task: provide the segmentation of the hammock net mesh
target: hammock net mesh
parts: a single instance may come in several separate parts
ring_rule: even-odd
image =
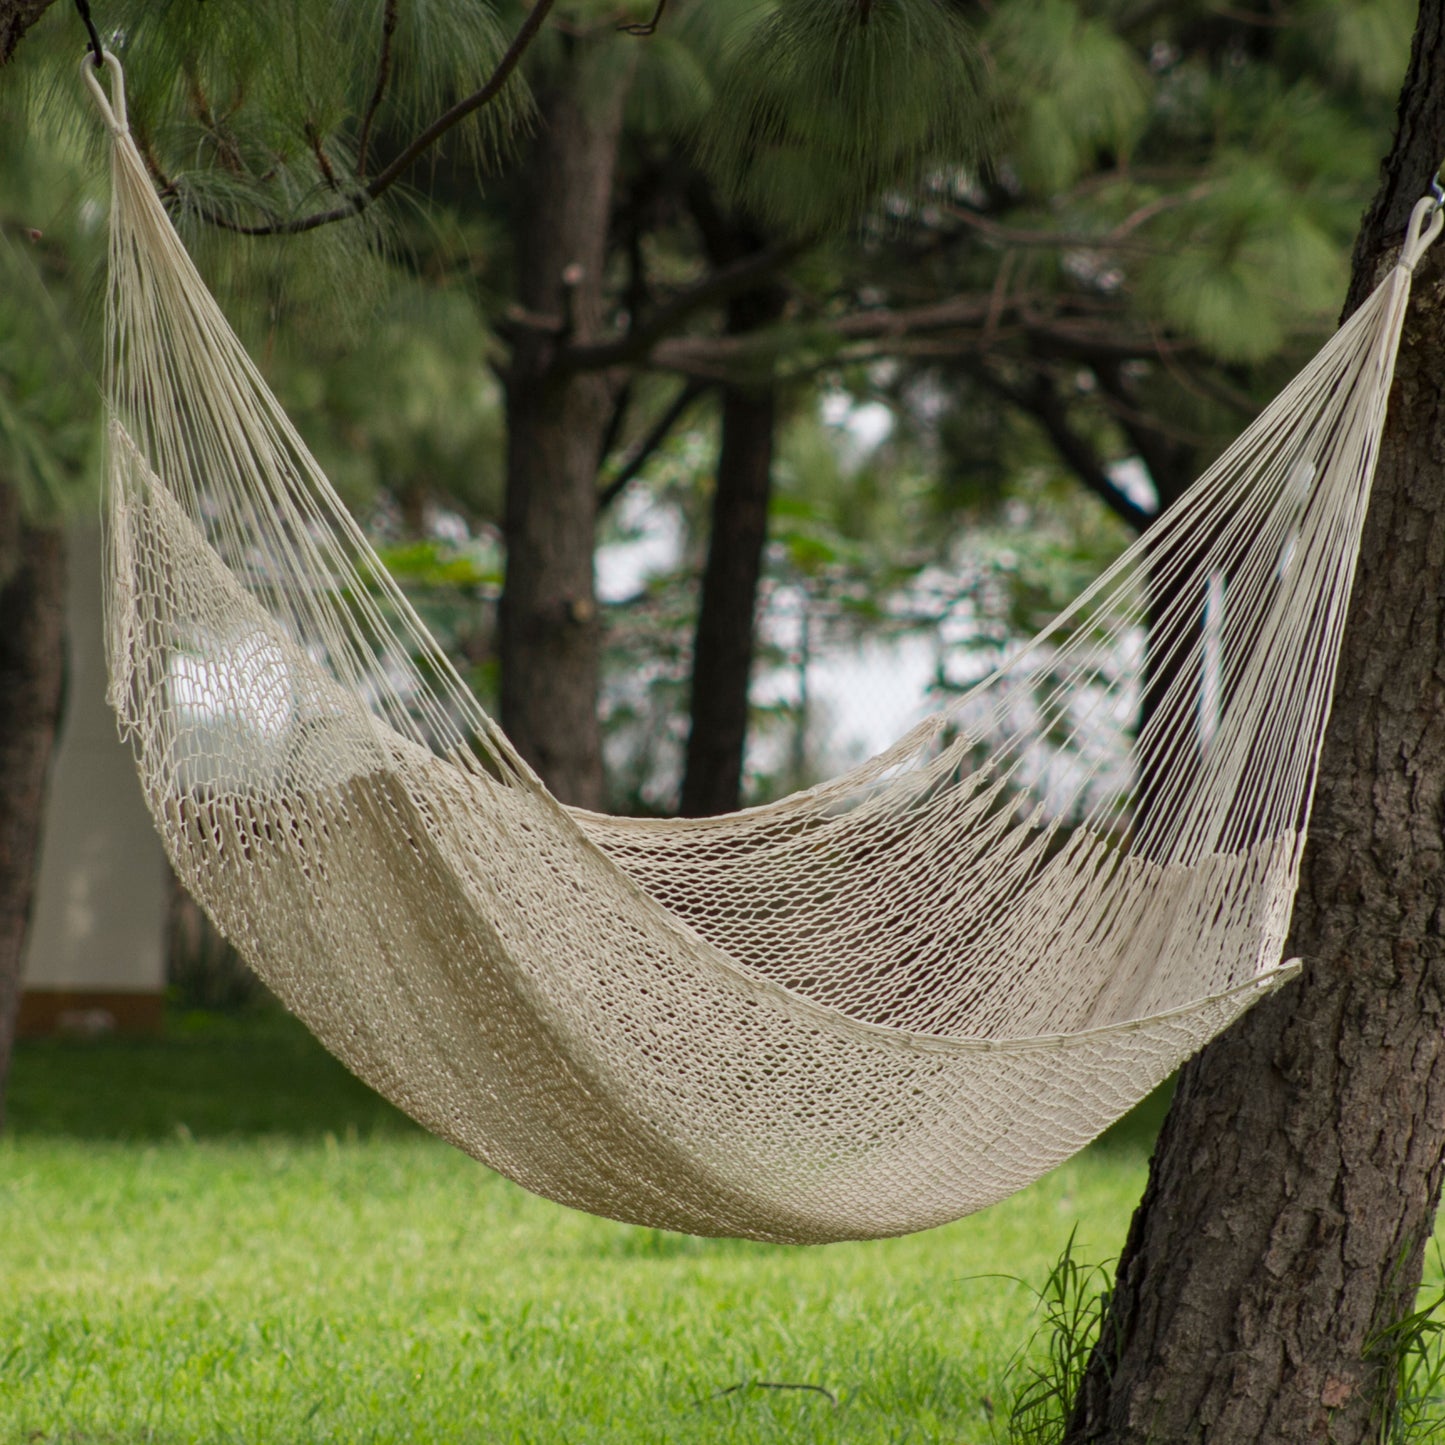
[[[1073,606],[993,673],[864,767],[774,804],[715,819],[646,822],[581,813],[556,803],[471,695],[384,570],[222,316],[174,233],[126,130],[118,64],[113,109],[90,78],[115,137],[109,302],[109,650],[112,702],[135,752],[146,797],[178,875],[281,999],[354,1071],[427,1127],[529,1188],[577,1208],[657,1227],[800,1243],[888,1235],[936,1225],[1008,1195],[1074,1153],[1295,968],[1280,962],[1368,491],[1413,263],[1440,223],[1419,210],[1402,264],[1252,428]]]

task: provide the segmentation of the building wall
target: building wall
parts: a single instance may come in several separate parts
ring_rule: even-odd
[[[130,752],[118,739],[115,718],[105,701],[106,679],[103,637],[101,544],[98,526],[88,524],[71,529],[67,608],[68,660],[65,712],[53,762],[32,919],[24,964],[20,1024],[22,1034],[59,1029],[97,1031],[159,1028],[164,987],[169,868],[142,796]]]

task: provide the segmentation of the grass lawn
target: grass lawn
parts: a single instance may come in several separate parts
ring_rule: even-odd
[[[545,1442],[987,1442],[1001,1437],[1006,1362],[1031,1331],[1032,1293],[1005,1275],[1040,1283],[1076,1228],[1078,1256],[1098,1260],[1116,1253],[1141,1186],[1154,1116],[1147,1112],[1021,1196],[955,1225],[903,1240],[805,1249],[697,1240],[595,1220],[533,1197],[414,1128],[332,1062],[291,1019],[266,1013],[243,1020],[179,1018],[163,1041],[48,1042],[21,1047],[10,1092],[13,1128],[0,1148],[0,1442]],[[751,1381],[823,1387],[767,1390]]]

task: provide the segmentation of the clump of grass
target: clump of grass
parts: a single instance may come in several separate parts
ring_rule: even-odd
[[[1084,1263],[1077,1257],[1075,1228],[1042,1286],[1035,1291],[1041,1318],[1030,1339],[1009,1366],[1008,1377],[1012,1388],[1006,1417],[1008,1445],[1059,1445],[1107,1314],[1114,1263]]]
[[[1108,1311],[1114,1262],[1084,1263],[1076,1255],[1076,1229],[1041,1287],[1035,1290],[1041,1317],[1027,1344],[1011,1361],[1005,1374],[1011,1389],[1006,1417],[1008,1445],[1060,1445]],[[1365,1358],[1381,1366],[1384,1373],[1378,1445],[1424,1445],[1445,1440],[1445,1291],[1444,1287],[1402,1318],[1372,1333],[1366,1341]],[[1437,1270],[1445,1276],[1445,1262],[1437,1245]]]
[[[1379,1438],[1380,1445],[1415,1445],[1445,1439],[1445,1317],[1445,1287],[1398,1321],[1373,1332],[1365,1344],[1365,1359],[1381,1365],[1383,1394]],[[1437,1268],[1445,1269],[1436,1243]]]

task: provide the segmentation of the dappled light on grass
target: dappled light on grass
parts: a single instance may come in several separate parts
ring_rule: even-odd
[[[597,1220],[536,1199],[415,1129],[348,1077],[288,1019],[263,1015],[244,1021],[191,1020],[157,1042],[34,1043],[22,1049],[15,1078],[15,1132],[0,1148],[0,1437],[127,1441],[651,1441],[987,1441],[1004,1438],[1005,1365],[1031,1331],[1032,1293],[1001,1275],[1041,1281],[1074,1228],[1081,1255],[1102,1259],[1116,1252],[1142,1183],[1145,1144],[1124,1134],[998,1207],[944,1229],[888,1242],[802,1249],[697,1239]]]

